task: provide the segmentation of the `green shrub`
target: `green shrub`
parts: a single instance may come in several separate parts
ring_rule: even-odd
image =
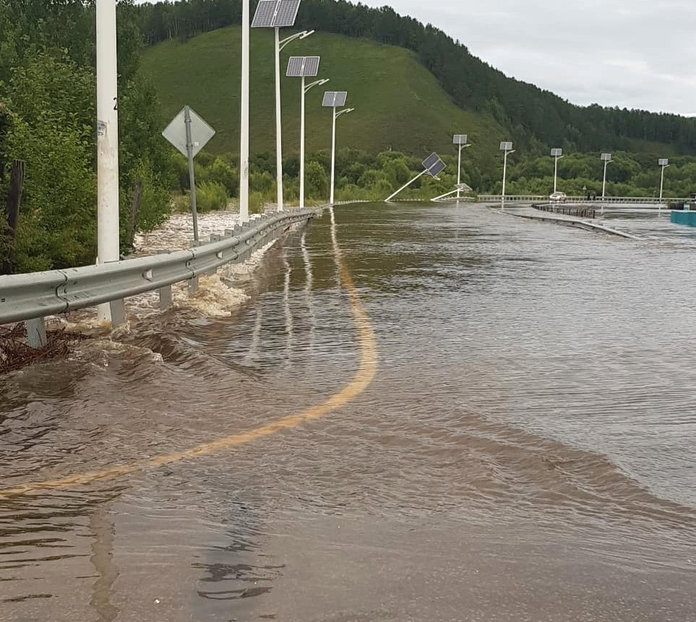
[[[218,182],[208,181],[197,185],[197,209],[200,213],[216,210],[226,209],[229,197],[225,186]]]

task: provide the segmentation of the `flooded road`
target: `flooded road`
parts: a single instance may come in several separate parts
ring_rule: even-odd
[[[647,218],[618,218],[609,224],[652,237],[638,242],[516,219],[478,206],[378,205],[342,207],[295,233],[271,251],[246,285],[251,301],[227,319],[208,319],[191,312],[170,312],[138,325],[120,343],[87,342],[71,360],[46,364],[0,380],[0,572],[0,620],[228,621],[233,620],[353,621],[696,620],[696,353],[694,349],[696,276],[688,268],[696,250],[696,238],[663,220],[654,228]]]

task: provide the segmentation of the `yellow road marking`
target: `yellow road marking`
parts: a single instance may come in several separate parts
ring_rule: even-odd
[[[322,403],[296,414],[283,417],[272,422],[250,430],[196,446],[187,450],[154,457],[149,459],[132,463],[40,482],[30,482],[0,491],[0,499],[24,495],[45,490],[63,489],[124,476],[140,471],[206,455],[246,444],[282,431],[296,428],[306,422],[322,418],[356,398],[364,392],[374,379],[377,369],[377,348],[373,329],[356,287],[342,257],[336,238],[332,212],[332,236],[335,256],[340,272],[342,285],[348,293],[354,322],[358,330],[358,340],[360,347],[360,362],[358,370],[349,384]]]

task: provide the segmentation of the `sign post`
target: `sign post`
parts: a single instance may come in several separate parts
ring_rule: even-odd
[[[194,243],[198,243],[199,239],[198,228],[194,158],[215,134],[215,130],[211,127],[187,105],[180,112],[161,134],[178,150],[187,157],[189,174],[191,208],[193,224]]]

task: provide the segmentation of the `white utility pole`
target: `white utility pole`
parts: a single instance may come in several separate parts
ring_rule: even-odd
[[[553,192],[556,193],[557,191],[558,161],[558,160],[564,157],[562,153],[562,149],[558,148],[552,148],[551,151],[551,156],[554,157],[554,181]]]
[[[292,27],[295,23],[301,0],[260,0],[257,5],[255,14],[251,24],[251,28],[274,28],[275,82],[276,139],[276,167],[277,207],[278,211],[284,211],[283,180],[282,133],[280,55],[283,48],[292,41],[305,38],[314,33],[305,31],[297,33],[280,41],[280,28]]]
[[[513,142],[500,142],[500,150],[504,152],[504,161],[503,176],[502,185],[501,206],[501,210],[504,210],[505,205],[506,183],[506,177],[507,161],[508,155],[515,152],[512,147],[513,147]]]
[[[305,77],[301,76],[301,116],[300,139],[300,169],[299,192],[299,208],[302,209],[305,207],[305,97],[306,93],[305,86]]]
[[[240,160],[239,164],[240,178],[239,206],[240,214],[240,219],[242,223],[249,221],[249,97],[250,71],[249,67],[250,43],[250,9],[249,0],[242,0],[242,51],[241,74],[241,111],[240,134]]]
[[[462,150],[467,147],[471,146],[468,142],[468,135],[464,134],[457,134],[453,136],[453,143],[458,146],[458,172],[457,181],[456,196],[457,202],[461,197],[461,179],[462,157]]]
[[[336,122],[339,117],[345,114],[349,114],[355,110],[354,108],[348,108],[338,111],[334,109],[333,114],[332,137],[331,173],[330,184],[330,204],[334,206],[335,188],[335,170],[336,148]]]
[[[305,206],[305,125],[306,93],[313,88],[327,83],[330,79],[323,79],[315,81],[305,86],[305,75],[301,76],[301,116],[300,139],[300,187],[299,206],[302,210]]]
[[[604,210],[604,202],[606,194],[606,186],[607,168],[608,164],[612,161],[612,154],[608,153],[601,153],[601,159],[604,163],[603,183],[602,190],[602,200],[601,213],[603,216]]]
[[[118,127],[117,44],[116,13],[116,0],[99,0],[96,4],[97,98],[97,164],[98,210],[97,226],[98,232],[98,263],[102,264],[119,261],[119,172]],[[111,321],[111,313],[109,304],[99,305],[99,320],[104,321]]]
[[[300,154],[299,205],[301,209],[305,207],[305,181],[304,177],[305,165],[305,103],[306,93],[315,86],[323,85],[329,81],[328,79],[320,79],[306,85],[305,80],[306,77],[317,77],[320,63],[320,57],[316,56],[308,56],[306,57],[290,57],[286,74],[287,77],[301,77],[301,91]]]
[[[283,166],[282,143],[282,124],[281,101],[281,89],[280,56],[281,49],[280,40],[280,31],[279,27],[275,27],[275,87],[276,109],[276,154],[277,200],[277,211],[283,211],[284,207],[283,203],[284,199],[283,194]]]
[[[660,186],[659,199],[660,203],[658,205],[658,215],[661,215],[661,210],[663,197],[664,179],[665,169],[669,167],[669,159],[659,159],[658,164],[661,168],[661,177]]]
[[[354,108],[345,108],[339,111],[337,108],[345,105],[347,98],[347,92],[343,91],[326,91],[323,96],[322,107],[331,108],[332,114],[332,136],[331,159],[330,190],[330,196],[329,201],[330,205],[334,205],[335,193],[335,169],[336,147],[336,121],[340,116],[354,111]]]

